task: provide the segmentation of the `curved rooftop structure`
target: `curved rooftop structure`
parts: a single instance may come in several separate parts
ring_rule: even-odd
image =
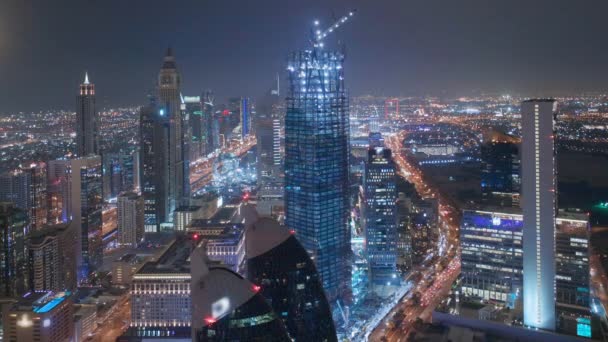
[[[264,217],[259,219],[246,229],[246,254],[248,259],[254,258],[271,250],[285,241],[293,234],[284,226],[281,226],[277,221],[271,218]]]

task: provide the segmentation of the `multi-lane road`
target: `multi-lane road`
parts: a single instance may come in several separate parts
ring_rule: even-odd
[[[243,155],[253,147],[257,142],[255,136],[249,134],[243,141],[233,142],[227,147],[213,153],[209,156],[199,159],[190,163],[190,182],[193,193],[194,192],[203,187],[212,180],[213,166],[217,157],[222,154],[233,154],[239,157]]]
[[[412,288],[385,317],[375,328],[369,337],[368,341],[405,341],[411,332],[415,330],[416,323],[418,319],[425,321],[429,319],[432,312],[448,294],[452,285],[460,273],[460,259],[458,249],[458,225],[459,211],[453,202],[427,181],[421,171],[402,151],[402,142],[408,133],[402,132],[386,138],[385,143],[393,152],[395,162],[398,168],[398,174],[414,185],[419,195],[423,198],[433,198],[438,201],[439,209],[439,220],[440,240],[444,245],[436,255],[428,258],[422,265],[413,269],[410,276],[417,281]]]

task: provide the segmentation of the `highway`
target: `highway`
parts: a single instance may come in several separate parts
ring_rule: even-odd
[[[238,141],[234,141],[227,147],[219,151],[215,151],[209,156],[197,160],[190,163],[190,177],[191,191],[195,192],[197,191],[206,185],[212,180],[214,163],[217,157],[222,154],[233,154],[239,157],[243,155],[258,143],[254,135],[248,135],[242,142]]]
[[[402,151],[402,142],[408,133],[403,131],[398,134],[387,136],[385,143],[393,152],[394,159],[398,169],[398,174],[414,185],[419,195],[423,198],[434,198],[438,200],[439,208],[440,243],[444,245],[439,255],[427,258],[421,267],[415,267],[411,272],[410,276],[418,281],[414,283],[415,287],[406,294],[379,323],[368,337],[368,341],[406,341],[410,333],[416,329],[417,320],[428,321],[432,312],[437,306],[448,294],[453,283],[460,273],[460,258],[458,248],[459,210],[451,200],[428,182],[424,177],[421,171]]]

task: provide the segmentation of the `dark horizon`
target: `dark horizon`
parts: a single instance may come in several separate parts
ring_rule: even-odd
[[[147,92],[153,89],[165,50],[169,45],[174,49],[185,95],[198,95],[205,89],[212,89],[220,100],[233,96],[258,97],[273,86],[276,73],[280,73],[283,82],[287,52],[308,47],[307,37],[313,20],[319,19],[323,27],[329,25],[333,12],[337,18],[355,7],[358,11],[354,20],[338,30],[328,42],[328,48],[337,48],[337,41],[345,42],[347,54],[345,66],[346,85],[352,96],[367,94],[393,96],[437,95],[462,96],[484,93],[514,93],[527,96],[556,96],[608,90],[608,48],[604,42],[603,14],[608,11],[608,3],[539,0],[531,4],[523,0],[495,3],[479,0],[467,0],[456,3],[441,1],[421,1],[410,3],[395,0],[378,3],[361,0],[290,2],[275,0],[254,3],[238,1],[206,2],[187,0],[169,4],[160,0],[124,2],[113,0],[98,3],[64,0],[62,6],[38,0],[27,2],[8,0],[0,5],[0,114],[74,108],[77,91],[86,70],[97,89],[99,107],[145,104]]]

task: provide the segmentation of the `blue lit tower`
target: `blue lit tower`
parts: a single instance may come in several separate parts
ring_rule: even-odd
[[[371,281],[375,285],[396,285],[396,264],[397,252],[396,248],[397,236],[397,212],[396,203],[397,197],[395,167],[390,149],[378,147],[369,149],[364,178],[364,190],[365,196],[364,205],[365,241]]]
[[[554,138],[554,124],[556,113],[556,100],[529,100],[523,102],[521,110],[522,116],[522,183],[523,233],[523,273],[524,325],[540,329],[555,330],[556,324],[555,311],[555,248],[556,208],[556,184]]]
[[[328,30],[312,32],[313,49],[292,52],[288,59],[288,93],[286,99],[285,138],[285,200],[286,224],[297,232],[298,238],[315,262],[330,303],[340,298],[349,300],[350,294],[350,234],[348,226],[349,204],[349,178],[348,165],[349,143],[348,101],[344,85],[343,69],[344,53],[323,50],[323,38],[348,19],[346,15]]]

